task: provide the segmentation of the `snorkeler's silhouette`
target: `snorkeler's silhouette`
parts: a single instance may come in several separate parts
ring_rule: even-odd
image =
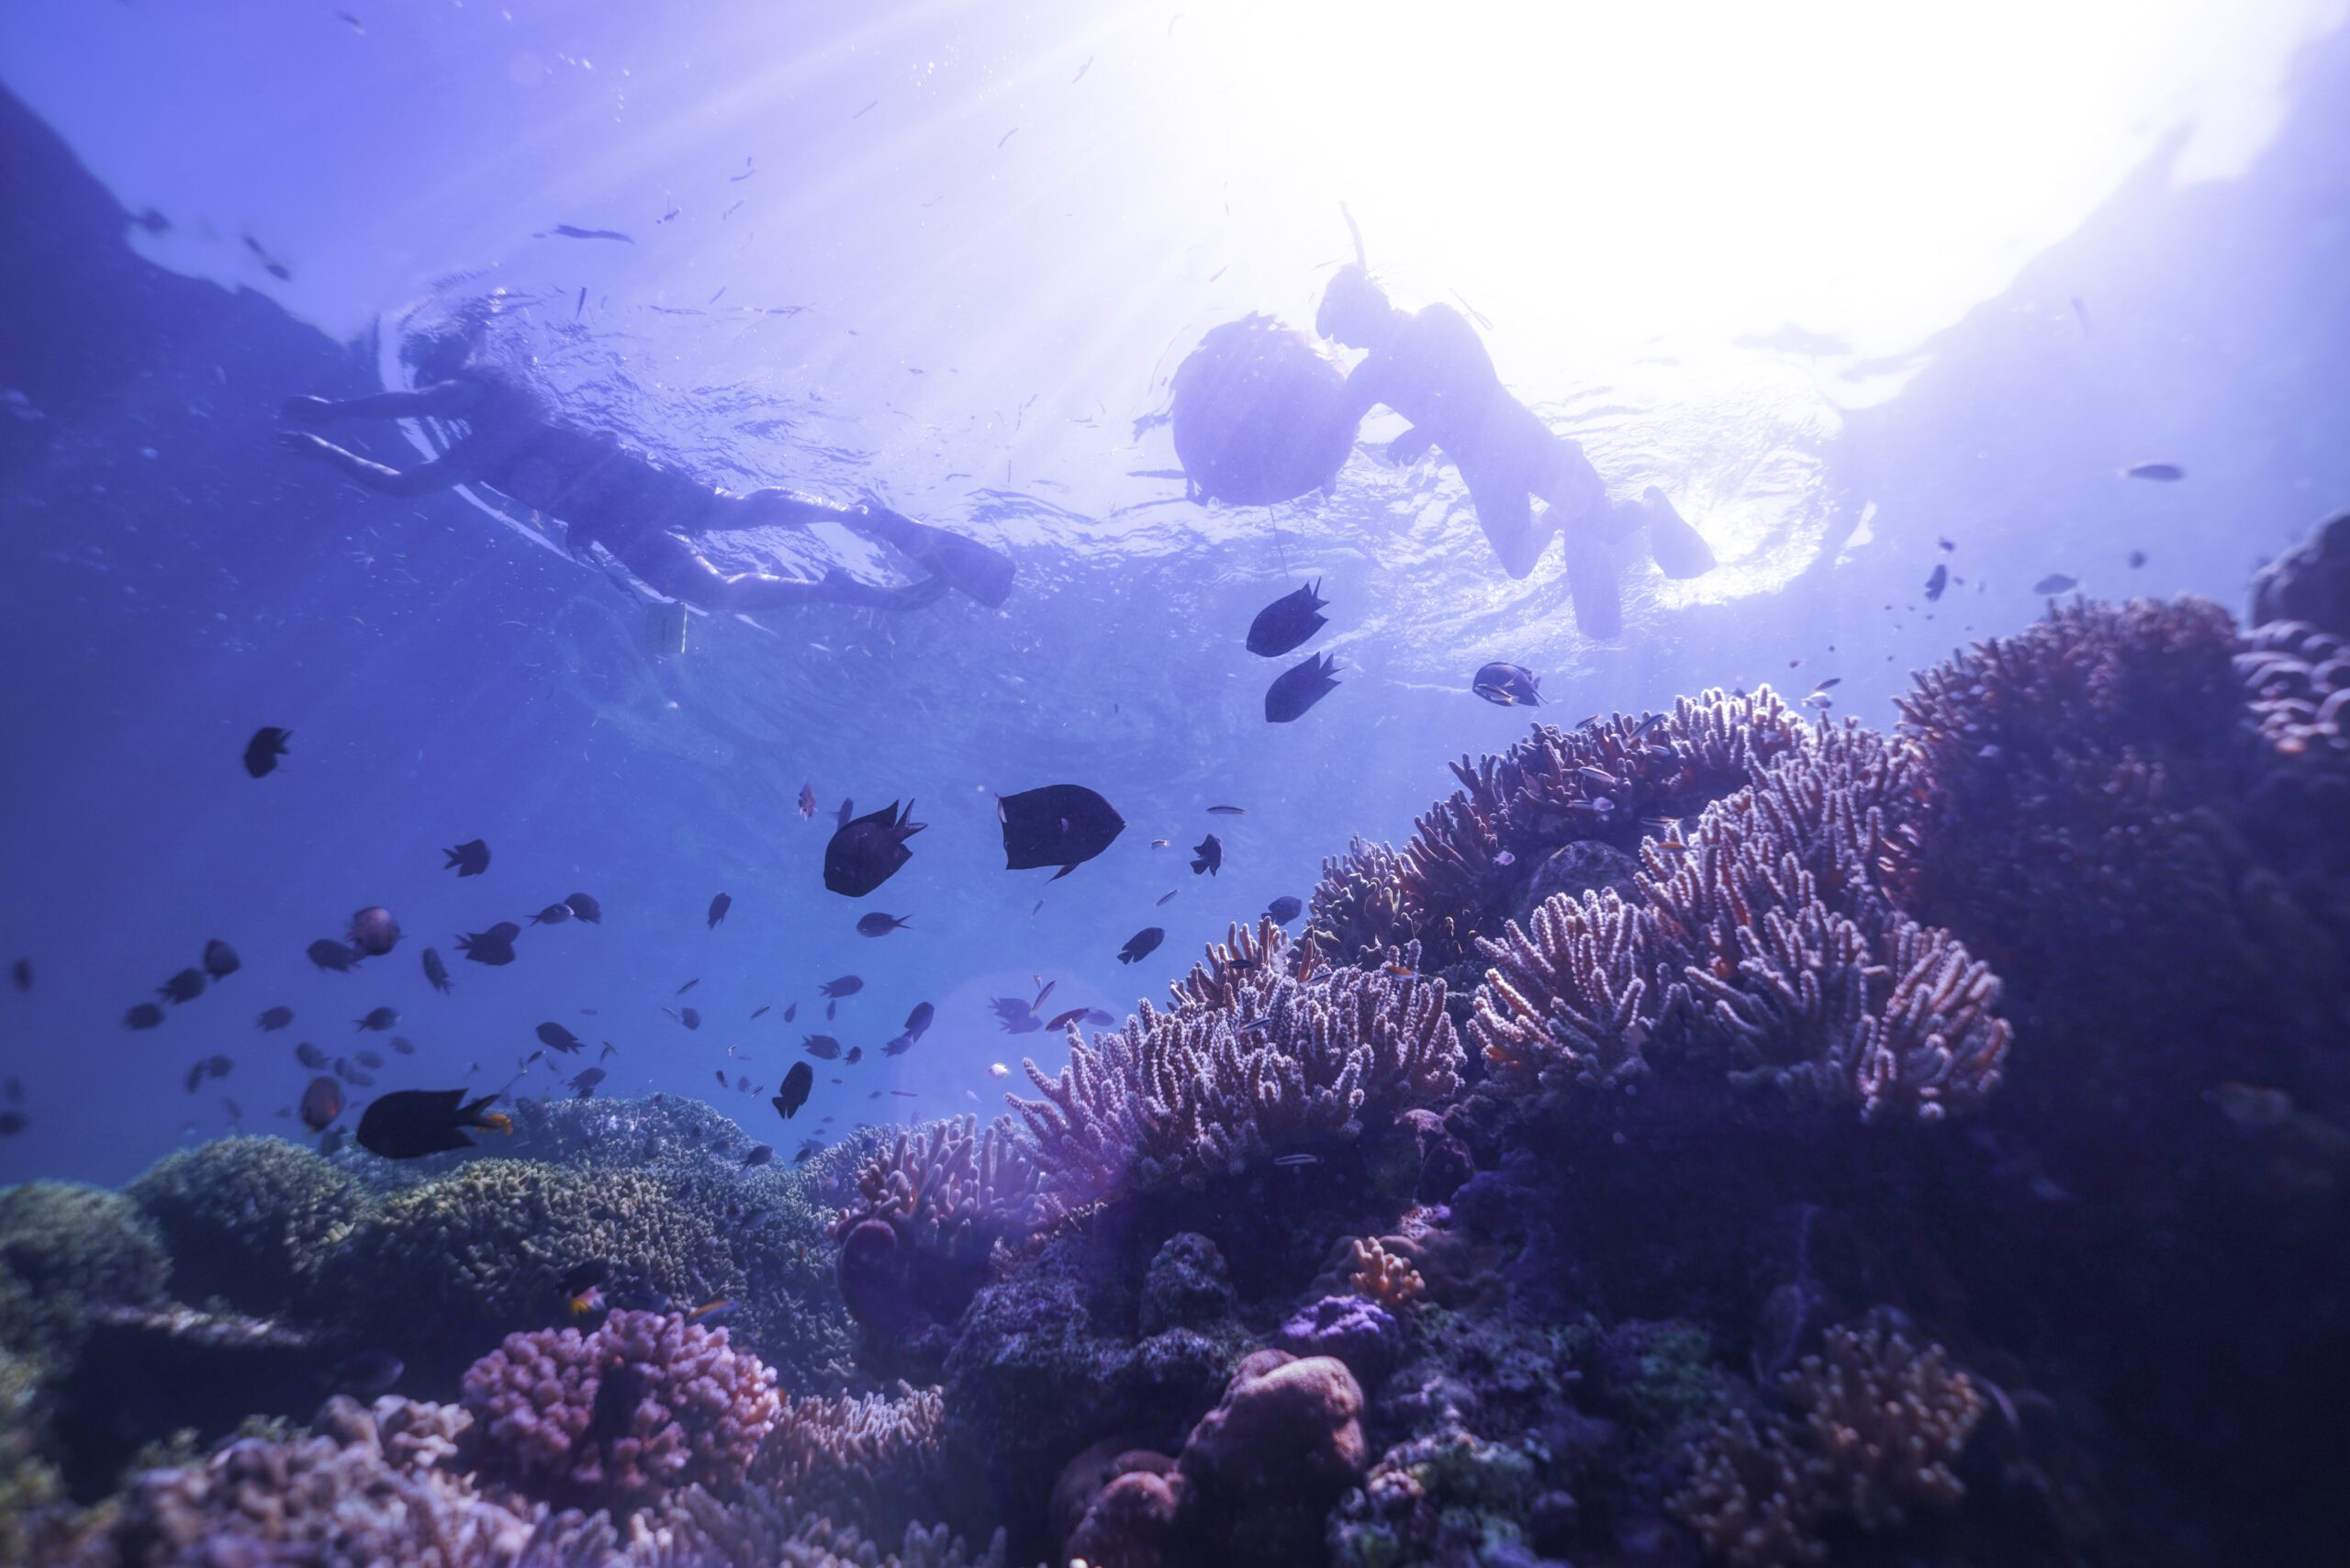
[[[1621,632],[1620,604],[1606,545],[1645,522],[1652,555],[1668,577],[1697,577],[1716,565],[1712,551],[1658,487],[1649,487],[1639,500],[1613,499],[1579,444],[1557,433],[1504,388],[1481,339],[1458,310],[1435,303],[1411,314],[1394,307],[1361,264],[1349,263],[1332,279],[1316,313],[1316,330],[1342,344],[1369,351],[1347,378],[1345,415],[1350,425],[1381,404],[1404,416],[1413,426],[1388,447],[1391,459],[1410,464],[1436,446],[1460,468],[1481,524],[1505,570],[1516,578],[1530,574],[1553,531],[1562,532],[1570,588],[1579,625],[1587,635],[1609,639]],[[1547,505],[1538,522],[1530,501],[1539,496]]]
[[[566,422],[530,386],[476,361],[484,319],[476,316],[453,328],[411,339],[404,348],[419,386],[341,401],[314,397],[293,398],[282,410],[290,424],[319,425],[344,419],[431,417],[463,422],[464,432],[438,459],[404,471],[370,461],[308,431],[282,431],[280,442],[379,493],[404,497],[476,482],[562,521],[575,554],[599,543],[656,591],[711,610],[754,610],[823,601],[901,609],[930,603],[951,587],[992,608],[1008,597],[1015,569],[1009,559],[979,543],[913,521],[873,501],[844,506],[778,487],[738,493],[718,488],[602,432]],[[800,526],[821,521],[841,521],[892,545],[932,576],[893,589],[867,584],[836,568],[815,580],[721,572],[690,541],[695,535],[767,526]]]

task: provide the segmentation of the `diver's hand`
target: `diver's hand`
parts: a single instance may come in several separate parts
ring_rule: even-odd
[[[1424,429],[1415,427],[1406,431],[1389,443],[1385,454],[1390,462],[1400,466],[1407,466],[1416,463],[1427,454],[1434,443],[1434,437]]]
[[[323,437],[308,431],[278,431],[275,435],[279,444],[286,450],[298,455],[319,457],[334,450],[332,444]]]
[[[324,424],[332,418],[334,404],[330,399],[315,396],[302,396],[286,399],[281,408],[281,418],[289,423],[309,425]]]

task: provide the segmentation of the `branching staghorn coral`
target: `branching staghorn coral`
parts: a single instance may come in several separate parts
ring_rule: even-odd
[[[868,1158],[856,1170],[858,1201],[843,1210],[833,1226],[835,1239],[845,1239],[859,1224],[878,1220],[892,1225],[905,1245],[922,1253],[969,1262],[983,1262],[997,1241],[1026,1235],[1053,1216],[1053,1204],[1033,1151],[1013,1133],[1007,1117],[979,1128],[976,1115],[935,1121],[901,1134]]]
[[[1503,940],[1482,943],[1492,968],[1470,1028],[1497,1084],[1571,1102],[1579,1092],[1617,1090],[1661,1070],[1745,1090],[1772,1088],[1796,1103],[1828,1109],[1856,1104],[1865,1120],[1902,1114],[1928,1120],[1976,1104],[1998,1084],[2010,1031],[1995,1014],[1999,981],[1946,933],[1926,929],[1896,908],[1876,883],[1889,822],[1914,790],[1909,762],[1894,745],[1847,722],[1762,768],[1753,786],[1706,810],[1692,835],[1647,843],[1636,902],[1606,891],[1543,903],[1527,930],[1512,924]]]
[[[1457,1092],[1461,1055],[1457,1035],[1444,1010],[1444,982],[1417,975],[1417,948],[1392,954],[1386,969],[1338,967],[1301,980],[1287,972],[1286,940],[1268,923],[1252,935],[1241,931],[1176,988],[1173,1012],[1161,1013],[1147,1003],[1120,1029],[1086,1043],[1072,1036],[1069,1067],[1051,1079],[1030,1060],[1024,1065],[1044,1099],[1011,1101],[1035,1143],[1057,1194],[1072,1206],[1116,1193],[1201,1183],[1210,1176],[1240,1170],[1288,1147],[1358,1136],[1364,1114],[1385,1116],[1414,1105],[1440,1103]]]
[[[752,1469],[752,1480],[778,1495],[789,1495],[802,1508],[821,1508],[835,1518],[854,1520],[868,1534],[904,1528],[908,1508],[937,1477],[940,1435],[946,1416],[943,1389],[935,1387],[915,1390],[901,1384],[897,1398],[879,1394],[789,1397]]]

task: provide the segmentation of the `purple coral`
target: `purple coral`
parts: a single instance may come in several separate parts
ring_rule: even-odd
[[[857,1194],[836,1219],[833,1234],[843,1245],[836,1271],[844,1300],[858,1321],[885,1334],[903,1334],[932,1321],[951,1321],[983,1281],[995,1244],[1033,1232],[1058,1210],[1035,1154],[1005,1118],[982,1129],[969,1115],[913,1128],[876,1150],[856,1171]]]
[[[1292,1316],[1280,1330],[1281,1347],[1302,1357],[1328,1356],[1343,1361],[1363,1381],[1375,1383],[1395,1366],[1404,1347],[1404,1331],[1394,1317],[1377,1303],[1356,1294],[1325,1295]]]
[[[476,1458],[483,1469],[550,1503],[627,1511],[658,1502],[670,1492],[692,1484],[722,1490],[738,1484],[780,1411],[772,1372],[754,1356],[730,1349],[726,1329],[702,1327],[674,1315],[617,1310],[591,1335],[570,1328],[511,1334],[463,1377],[464,1405],[476,1419]]]

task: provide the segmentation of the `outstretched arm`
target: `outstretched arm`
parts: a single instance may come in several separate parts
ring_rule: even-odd
[[[324,462],[343,476],[380,494],[407,498],[466,483],[473,476],[455,459],[455,453],[412,469],[399,470],[366,459],[308,431],[279,431],[279,442],[291,452]]]
[[[393,391],[341,400],[308,396],[290,398],[281,408],[281,417],[290,423],[318,426],[345,419],[425,417],[458,417],[468,411],[476,398],[476,389],[462,382],[451,380],[413,391]]]

